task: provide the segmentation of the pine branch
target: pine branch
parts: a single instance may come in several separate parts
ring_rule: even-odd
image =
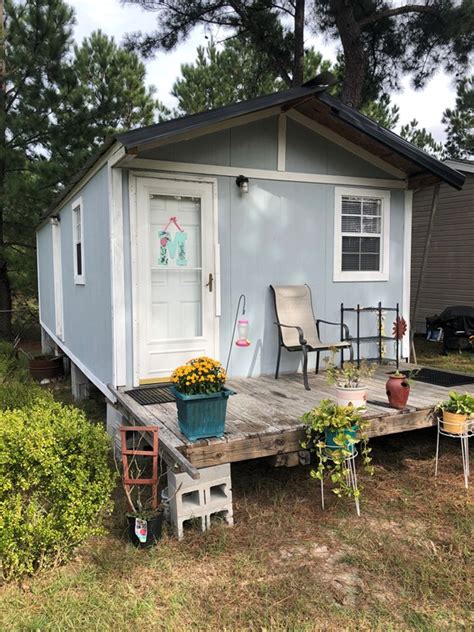
[[[403,6],[391,9],[387,9],[379,12],[375,12],[368,16],[358,21],[358,26],[362,29],[377,22],[386,18],[412,13],[427,13],[434,14],[438,13],[438,9],[434,6],[426,5],[408,4]]]

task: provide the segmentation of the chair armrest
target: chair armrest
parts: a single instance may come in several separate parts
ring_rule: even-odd
[[[304,339],[304,334],[302,328],[298,326],[292,326],[283,324],[278,322],[274,322],[275,325],[281,328],[282,327],[289,328],[293,328],[297,330],[299,335],[299,342],[302,346],[307,344],[307,342],[305,338]]]
[[[318,334],[319,336],[319,323],[323,323],[325,324],[337,326],[341,326],[341,322],[335,322],[327,321],[322,319],[318,319],[317,318],[316,323]],[[352,340],[352,338],[349,334],[349,330],[348,326],[344,323],[342,323],[342,327],[344,332],[344,340]]]

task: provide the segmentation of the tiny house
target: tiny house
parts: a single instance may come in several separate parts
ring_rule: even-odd
[[[410,312],[411,245],[413,190],[441,182],[460,190],[465,177],[330,96],[322,87],[302,87],[120,134],[108,140],[62,192],[37,229],[40,319],[44,343],[57,346],[70,358],[76,383],[91,381],[113,402],[110,387],[131,387],[167,379],[176,366],[200,354],[227,361],[238,297],[245,293],[250,327],[251,347],[233,351],[228,372],[234,376],[258,376],[274,372],[278,341],[269,285],[309,284],[317,317],[337,322],[341,305],[398,305],[407,320]],[[300,358],[282,356],[281,371],[296,371]],[[407,338],[401,352],[408,356]]]

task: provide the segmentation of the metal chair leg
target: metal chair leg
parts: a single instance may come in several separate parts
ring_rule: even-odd
[[[281,344],[279,344],[278,351],[277,362],[275,374],[275,379],[278,379],[279,375],[279,371],[281,355]]]
[[[303,356],[303,376],[304,386],[306,390],[311,390],[309,386],[308,379],[307,369],[308,359],[308,355],[307,348],[304,344],[302,348]]]
[[[316,362],[315,373],[318,374],[319,370],[320,354],[319,350],[316,354]]]

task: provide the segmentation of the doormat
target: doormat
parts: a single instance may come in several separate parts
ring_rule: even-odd
[[[412,379],[416,382],[422,382],[438,386],[449,387],[447,388],[470,384],[474,384],[474,376],[454,374],[454,373],[426,368],[422,368],[418,372],[414,372]],[[409,371],[402,371],[402,373],[409,377],[411,372]]]
[[[141,405],[147,405],[171,403],[176,401],[175,397],[170,389],[171,384],[164,384],[160,385],[146,386],[126,391],[124,392]]]

